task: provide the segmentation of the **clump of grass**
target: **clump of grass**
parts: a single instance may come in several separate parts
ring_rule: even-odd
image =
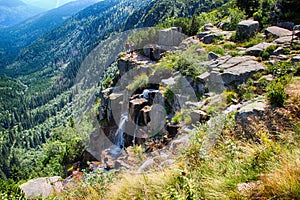
[[[127,89],[133,91],[137,90],[138,88],[142,88],[146,86],[149,82],[149,78],[147,74],[142,74],[140,75],[135,77],[132,83],[127,86]]]
[[[277,81],[279,82],[274,81],[276,82],[271,82],[271,83],[267,88],[267,97],[269,101],[271,104],[276,106],[281,107],[283,106],[287,98],[287,94],[286,94],[284,85],[281,82]]]
[[[226,52],[222,47],[215,45],[208,45],[205,47],[208,52],[213,52],[222,56],[225,56]]]
[[[276,168],[268,174],[262,176],[261,179],[262,183],[260,185],[256,190],[253,195],[254,196],[255,194],[268,199],[300,199],[300,184],[299,180],[300,174],[300,162],[299,157],[300,153],[298,151],[292,155],[286,155],[282,156],[277,164]]]

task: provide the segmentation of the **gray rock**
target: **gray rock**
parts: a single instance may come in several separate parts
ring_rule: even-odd
[[[214,60],[220,57],[215,53],[213,52],[209,52],[208,55],[209,60]]]
[[[196,54],[197,52],[198,56],[205,54],[207,54],[207,51],[203,48],[199,49],[201,48],[197,49],[196,50]]]
[[[279,27],[290,30],[293,30],[295,24],[293,23],[295,22],[278,22],[277,25]]]
[[[300,61],[300,56],[295,56],[292,58],[292,62],[295,64],[299,63]]]
[[[160,167],[165,167],[170,166],[175,163],[175,160],[173,159],[169,159],[165,161],[160,164]]]
[[[259,56],[260,56],[262,52],[270,46],[274,44],[263,42],[261,43],[256,45],[247,49],[246,48],[246,53],[250,55]]]
[[[60,176],[56,176],[54,177],[47,177],[34,179],[27,182],[21,185],[20,188],[24,193],[26,197],[26,198],[33,199],[37,198],[41,195],[44,200],[46,198],[55,192],[61,192],[63,188],[62,182],[60,181],[61,177]]]
[[[273,54],[278,56],[279,55],[284,53],[284,49],[282,47],[278,47],[273,53]]]
[[[226,86],[228,86],[232,84],[239,84],[244,82],[248,79],[254,74],[258,72],[260,72],[264,70],[264,66],[262,66],[259,62],[252,60],[251,60],[239,64],[231,68],[227,69],[225,69],[223,73],[221,75],[223,81]]]
[[[278,37],[291,36],[292,34],[292,32],[286,29],[275,26],[270,26],[272,27],[268,27],[265,31],[266,36],[269,37],[280,38]]]
[[[246,39],[250,37],[255,35],[258,31],[259,27],[259,22],[257,21],[250,20],[246,20],[241,22],[237,25],[237,33],[236,33],[238,38],[242,39]]]
[[[157,163],[161,163],[168,159],[169,157],[169,155],[165,154],[161,154],[161,155],[153,157],[153,161]]]
[[[188,136],[189,135],[186,135],[178,139],[172,141],[169,149],[171,152],[176,154],[180,148],[185,147],[186,147],[190,144],[190,140]]]
[[[217,37],[217,35],[215,34],[210,34],[208,35],[207,35],[202,38],[202,42],[206,44],[211,44],[213,41],[213,39]]]
[[[275,40],[274,39],[274,43],[278,44],[282,44],[291,43],[292,39],[294,38],[295,40],[295,35],[294,37],[290,36],[284,36],[286,37],[281,37]]]
[[[202,32],[198,34],[197,33],[197,38],[200,40],[205,36],[209,35],[211,32],[209,31],[206,31]]]
[[[161,30],[159,34],[159,45],[170,47],[168,46],[179,46],[179,45],[187,36],[181,33],[181,32],[180,28],[176,27],[172,27],[168,29]]]
[[[207,113],[203,111],[199,110],[193,110],[190,114],[191,120],[192,118],[192,123],[202,122],[201,123],[208,121],[206,120],[209,120],[209,117]]]
[[[204,25],[204,30],[206,31],[210,31],[213,27],[214,26],[210,23]]]
[[[263,100],[259,101],[256,101],[252,103],[246,105],[240,109],[236,115],[236,118],[246,119],[248,116],[253,115],[260,114],[265,111],[265,110],[267,103]]]
[[[152,169],[157,166],[157,165],[153,159],[149,159],[147,160],[146,160],[138,170],[139,173],[150,171]]]
[[[295,25],[293,28],[293,30],[299,30],[300,32],[300,25]]]

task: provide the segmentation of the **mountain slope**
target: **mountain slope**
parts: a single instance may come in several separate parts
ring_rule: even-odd
[[[46,33],[58,27],[79,11],[91,5],[100,1],[101,0],[82,0],[68,3],[60,7],[46,12],[35,16],[19,24],[9,28],[0,30],[1,37],[0,42],[0,68],[2,68],[13,60],[17,55],[21,49],[29,45],[34,41]]]
[[[0,28],[2,28],[12,26],[24,20],[41,12],[43,10],[42,9],[35,7],[27,5],[21,1],[19,0],[1,0],[0,3]]]

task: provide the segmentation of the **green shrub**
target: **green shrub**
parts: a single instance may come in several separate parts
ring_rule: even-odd
[[[237,102],[238,98],[238,95],[235,91],[225,90],[224,93],[226,101],[227,104],[231,104]]]
[[[287,94],[285,92],[284,86],[281,82],[277,81],[273,81],[275,82],[271,82],[271,83],[267,88],[267,97],[270,103],[275,106],[282,107],[284,105],[285,101],[287,98]]]
[[[209,52],[213,52],[222,56],[225,56],[226,52],[224,49],[219,46],[213,45],[208,45],[207,47],[206,45],[206,50]]]
[[[139,88],[145,87],[149,82],[149,78],[147,74],[142,74],[140,75],[135,77],[132,83],[127,86],[127,90],[128,89],[132,91],[134,91]]]

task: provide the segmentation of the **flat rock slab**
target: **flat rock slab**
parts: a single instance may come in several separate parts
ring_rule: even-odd
[[[274,44],[270,43],[263,42],[261,43],[256,45],[247,49],[246,48],[246,53],[250,55],[259,56],[260,56],[261,53],[270,46]]]
[[[270,26],[272,27],[268,27],[265,32],[266,36],[269,37],[280,38],[278,37],[291,36],[292,34],[292,32],[290,30],[282,28],[275,26]]]
[[[61,180],[60,182],[61,177],[59,176],[53,176],[55,177],[51,177],[39,178],[31,180],[21,185],[20,188],[25,194],[26,198],[32,199],[37,198],[41,195],[43,199],[47,198],[49,196],[55,192],[55,191],[58,192],[62,191],[63,187]]]
[[[290,36],[284,36],[286,37],[281,37],[275,40],[274,39],[274,43],[278,44],[282,44],[291,43],[292,41],[292,39],[296,39],[298,37],[292,36],[294,37]]]

